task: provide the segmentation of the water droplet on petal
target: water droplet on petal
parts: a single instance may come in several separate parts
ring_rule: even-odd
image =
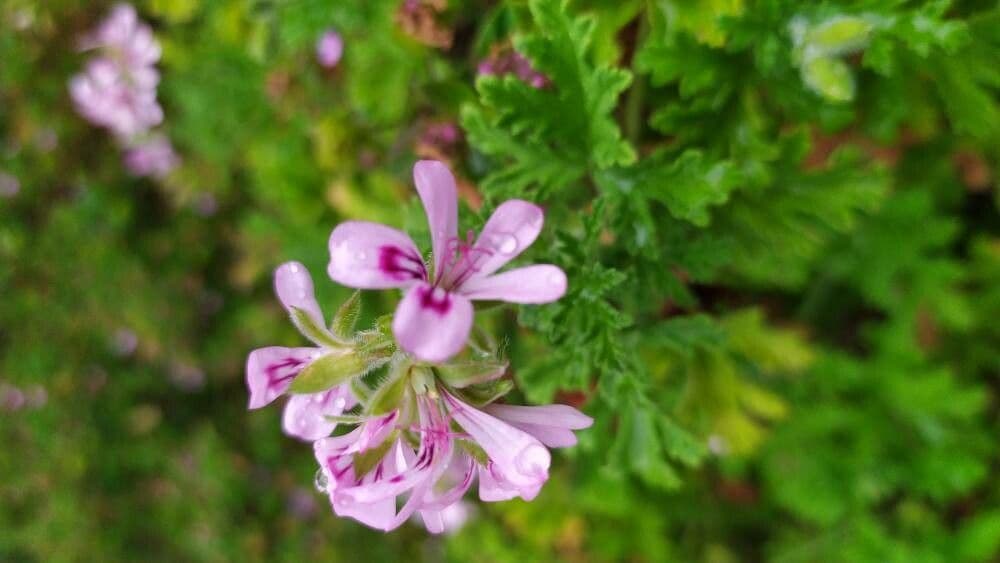
[[[335,400],[333,405],[335,409],[340,410],[341,410],[345,407],[346,403],[345,399],[343,397],[339,397]]]
[[[355,255],[355,259],[359,262],[366,260],[367,256],[366,252],[362,250],[358,250]]]
[[[513,235],[505,233],[493,235],[492,242],[495,249],[502,254],[509,255],[514,253],[518,247],[518,240]]]
[[[314,484],[317,491],[321,493],[327,493],[329,484],[328,479],[325,473],[321,467],[316,473],[314,480]]]

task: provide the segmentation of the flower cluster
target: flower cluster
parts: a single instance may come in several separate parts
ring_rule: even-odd
[[[118,4],[108,16],[83,42],[82,48],[98,52],[87,64],[84,71],[70,79],[69,91],[79,113],[89,121],[112,132],[125,151],[125,165],[130,172],[138,176],[163,176],[176,166],[178,159],[166,136],[150,131],[163,121],[163,111],[157,100],[157,89],[159,74],[155,67],[161,55],[161,50],[149,26],[140,21],[134,7],[127,4]]]
[[[495,273],[536,240],[543,223],[543,210],[526,201],[514,200],[500,204],[477,237],[458,238],[457,193],[453,174],[439,161],[420,161],[414,168],[414,179],[431,227],[432,255],[427,264],[410,237],[385,225],[354,221],[339,224],[331,234],[328,273],[335,282],[361,289],[401,288],[404,294],[393,316],[380,319],[371,331],[353,332],[359,301],[357,294],[340,308],[328,329],[315,297],[312,279],[301,263],[284,263],[275,273],[276,294],[298,328],[315,346],[299,348],[269,347],[252,351],[246,366],[251,408],[261,408],[283,394],[290,394],[282,422],[286,433],[313,443],[318,464],[317,486],[329,496],[334,512],[378,529],[392,530],[417,513],[431,533],[445,531],[448,511],[478,479],[480,500],[534,499],[547,479],[551,459],[548,448],[575,445],[574,430],[588,427],[593,420],[568,405],[518,406],[497,403],[513,386],[504,376],[508,367],[485,335],[470,339],[474,318],[473,300],[497,300],[518,303],[546,303],[560,298],[566,290],[566,275],[555,265],[533,265]],[[340,425],[353,425],[354,429],[333,435]]]

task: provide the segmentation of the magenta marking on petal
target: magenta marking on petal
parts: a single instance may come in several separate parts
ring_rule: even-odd
[[[294,370],[289,375],[281,376],[276,375],[284,368],[296,368],[306,363],[293,358],[288,358],[283,361],[278,363],[272,364],[265,368],[265,372],[267,376],[268,381],[267,385],[268,389],[281,386],[286,381],[293,378],[298,374],[300,370]]]
[[[382,272],[394,279],[402,281],[411,279],[422,280],[427,278],[426,268],[420,257],[409,253],[405,250],[395,246],[386,245],[379,248],[379,267]]]
[[[427,287],[417,289],[420,293],[420,304],[422,308],[431,310],[444,317],[450,310],[452,305],[450,296],[447,291],[440,288]]]

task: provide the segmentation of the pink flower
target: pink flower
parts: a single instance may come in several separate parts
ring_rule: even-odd
[[[0,198],[11,198],[15,196],[20,192],[21,184],[17,177],[5,172],[0,171]]]
[[[329,495],[335,514],[353,518],[369,526],[386,531],[396,528],[412,515],[419,515],[429,532],[436,533],[447,531],[452,510],[465,494],[478,473],[480,498],[485,501],[507,500],[518,496],[531,501],[547,480],[550,456],[546,446],[530,431],[539,428],[560,436],[559,445],[569,445],[562,432],[588,427],[593,420],[570,407],[561,405],[542,407],[513,407],[502,413],[530,427],[527,431],[469,405],[444,390],[420,394],[403,404],[416,406],[416,414],[405,408],[369,420],[349,434],[323,439],[313,443],[319,465],[321,490]]]
[[[72,77],[69,87],[71,96],[80,114],[92,123],[107,128],[120,138],[127,139],[144,132],[163,121],[163,112],[157,101],[155,86],[159,78],[154,68],[137,69],[127,74],[110,59],[102,57],[90,61],[82,74]]]
[[[83,73],[72,77],[69,86],[70,94],[80,114],[93,123],[109,129],[122,140],[128,142],[134,137],[159,124],[163,118],[163,113],[156,99],[156,90],[160,77],[154,66],[159,59],[161,52],[150,27],[140,21],[134,7],[120,3],[83,43],[84,49],[100,49],[99,55],[88,63]]]
[[[328,68],[334,68],[340,61],[343,54],[344,45],[342,37],[335,30],[327,30],[320,38],[317,42],[316,49],[317,58],[321,66]]]
[[[124,157],[125,166],[134,176],[151,176],[161,178],[165,176],[177,166],[179,160],[169,140],[163,135],[158,134],[135,144],[126,150]]]
[[[268,347],[255,350],[247,357],[246,378],[250,394],[249,409],[256,409],[265,406],[287,391],[295,377],[313,362],[331,354],[345,354],[344,349],[336,345],[336,338],[324,328],[323,315],[315,298],[312,280],[306,268],[298,262],[287,262],[275,271],[275,289],[281,303],[294,317],[297,311],[303,312],[311,326],[302,333],[315,342],[315,347],[288,348],[282,347]],[[293,395],[286,405],[283,417],[283,428],[287,434],[307,441],[316,440],[329,435],[337,425],[325,417],[338,415],[358,404],[347,383],[320,393]]]
[[[126,66],[132,68],[155,65],[161,55],[161,48],[155,39],[151,28],[140,20],[134,6],[127,4],[117,4],[93,33],[83,41],[83,48],[88,49],[99,48],[108,50]]]
[[[414,181],[428,218],[432,242],[432,271],[428,271],[421,254],[409,236],[400,231],[380,224],[358,221],[345,222],[334,228],[329,241],[331,259],[327,271],[333,280],[346,286],[365,289],[400,288],[406,291],[396,310],[392,327],[400,346],[418,359],[429,362],[444,361],[459,352],[465,344],[473,322],[472,300],[497,300],[518,303],[547,303],[558,299],[565,293],[567,282],[564,272],[555,265],[534,265],[493,274],[531,245],[540,233],[544,219],[542,209],[528,201],[508,200],[497,208],[475,241],[471,231],[465,240],[458,238],[457,195],[455,179],[445,165],[436,161],[420,161],[414,167]]]
[[[472,462],[468,456],[456,453],[448,425],[439,407],[425,395],[417,400],[419,423],[419,444],[415,450],[401,435],[396,423],[403,418],[399,410],[368,421],[349,434],[320,440],[313,444],[334,512],[340,516],[350,517],[374,528],[388,531],[396,528],[418,510],[429,511],[430,527],[434,531],[436,512],[458,501],[472,482]],[[357,475],[355,457],[381,448],[385,451],[366,473]],[[435,492],[435,485],[443,481],[450,468],[465,474],[441,493]],[[397,498],[403,495],[408,497],[397,511]]]

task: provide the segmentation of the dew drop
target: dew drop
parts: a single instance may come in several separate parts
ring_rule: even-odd
[[[314,480],[314,484],[317,491],[321,493],[327,493],[329,484],[328,479],[325,473],[321,467],[316,473]]]
[[[355,259],[360,262],[366,260],[367,256],[366,252],[362,250],[358,250],[355,255]]]
[[[553,272],[547,277],[547,281],[551,286],[556,287],[564,286],[566,282],[564,273],[558,272]]]
[[[345,399],[343,397],[339,397],[335,400],[333,405],[335,409],[340,410],[341,410],[345,407],[346,403]]]
[[[493,245],[496,250],[501,253],[507,255],[513,254],[518,249],[518,240],[513,235],[504,233],[493,236]]]

